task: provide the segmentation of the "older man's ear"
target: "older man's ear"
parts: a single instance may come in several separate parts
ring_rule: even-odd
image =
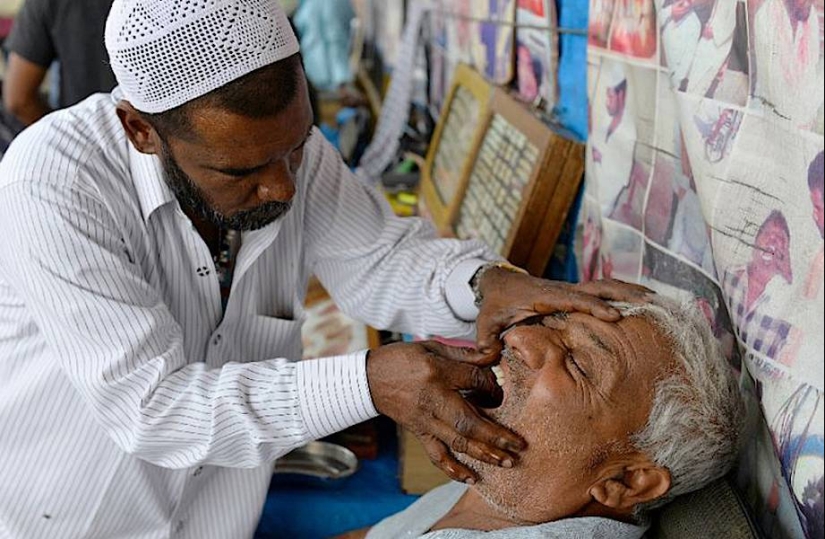
[[[632,462],[624,462],[607,468],[601,478],[591,486],[589,492],[595,502],[617,513],[630,515],[638,504],[652,501],[662,496],[669,490],[671,483],[670,471],[657,465],[642,455],[638,454],[632,457]]]

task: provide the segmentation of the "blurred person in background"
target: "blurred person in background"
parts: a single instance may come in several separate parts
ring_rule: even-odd
[[[26,127],[52,111],[53,106],[64,108],[77,103],[94,93],[110,91],[116,85],[104,44],[104,25],[112,0],[26,0],[17,14],[10,34],[4,45],[9,54],[2,94],[4,108]],[[41,94],[41,88],[51,65],[58,61],[56,96],[49,100]]]

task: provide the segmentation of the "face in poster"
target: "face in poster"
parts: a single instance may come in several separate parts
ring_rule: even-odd
[[[730,159],[726,181],[721,183],[715,196],[728,202],[715,211],[712,224],[714,256],[720,279],[741,340],[758,357],[764,358],[766,367],[789,370],[812,384],[821,384],[823,370],[822,351],[825,347],[821,317],[810,317],[811,310],[821,311],[821,287],[809,288],[809,283],[820,279],[819,254],[823,248],[822,235],[815,218],[817,210],[812,200],[808,179],[819,175],[818,155],[822,152],[822,139],[795,129],[783,129],[774,121],[746,114]]]

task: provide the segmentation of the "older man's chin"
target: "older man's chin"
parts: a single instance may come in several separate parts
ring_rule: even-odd
[[[464,454],[456,454],[456,459],[477,473],[479,481],[471,487],[488,505],[501,515],[513,522],[513,526],[522,525],[526,522],[519,516],[519,496],[521,480],[513,470],[496,466],[473,459]]]

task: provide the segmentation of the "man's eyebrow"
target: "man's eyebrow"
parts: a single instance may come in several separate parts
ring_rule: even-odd
[[[234,168],[208,167],[213,170],[232,176],[246,176],[258,171],[266,167],[267,164],[248,168]]]
[[[616,354],[612,347],[609,346],[606,341],[602,339],[599,335],[592,331],[588,331],[587,334],[588,337],[598,348],[607,353],[612,355]]]

